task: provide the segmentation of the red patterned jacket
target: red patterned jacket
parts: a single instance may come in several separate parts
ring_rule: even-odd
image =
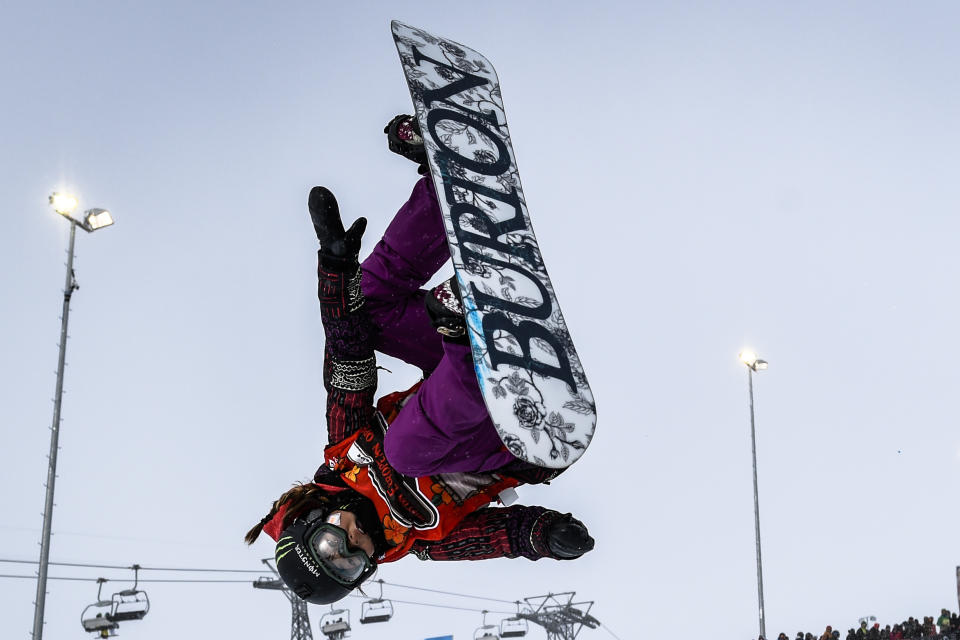
[[[348,273],[333,273],[320,266],[318,291],[325,334],[324,385],[327,392],[326,414],[329,444],[325,449],[326,468],[338,473],[343,483],[373,501],[383,525],[388,547],[379,562],[392,562],[412,552],[422,559],[449,560],[523,556],[533,560],[553,556],[546,542],[546,529],[562,515],[542,507],[518,505],[504,508],[486,508],[505,489],[520,485],[517,474],[526,481],[542,481],[546,478],[528,474],[456,473],[409,479],[392,468],[383,453],[383,436],[390,420],[394,418],[405,400],[417,391],[418,384],[408,391],[386,395],[375,408],[376,363],[371,341],[374,329],[363,309],[359,267]]]

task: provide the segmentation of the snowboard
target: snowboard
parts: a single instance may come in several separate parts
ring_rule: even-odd
[[[393,20],[392,31],[423,137],[431,173],[443,216],[447,239],[463,302],[476,375],[485,403],[502,441],[516,457],[539,466],[560,469],[570,466],[585,452],[593,436],[596,423],[596,404],[559,306],[534,233],[521,186],[505,115],[498,77],[492,65],[481,54],[457,43]]]

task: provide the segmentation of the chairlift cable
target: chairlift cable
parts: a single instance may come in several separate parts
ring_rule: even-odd
[[[140,571],[157,571],[180,572],[187,572],[240,573],[256,573],[260,574],[264,573],[264,569],[216,569],[194,568],[173,568],[151,567],[140,567]]]
[[[408,601],[388,598],[394,603],[475,612],[485,611],[496,614],[511,615],[515,613],[511,611],[487,610],[476,608],[463,607],[424,602]],[[250,580],[212,579],[208,580],[186,579],[147,579],[140,582],[147,583],[234,583],[250,584]],[[67,577],[48,576],[48,580],[85,581],[90,582],[97,582],[98,578]],[[22,575],[0,574],[0,578],[36,579],[36,575]],[[405,585],[391,585],[440,593],[448,593],[440,591]],[[128,581],[128,578],[105,578],[104,581]],[[364,596],[352,594],[348,597],[363,598]],[[448,594],[463,597],[473,597],[460,594]],[[502,602],[514,603],[514,601],[503,600]],[[384,584],[392,584],[385,581]],[[616,635],[610,632],[616,639]],[[486,598],[478,598],[483,599],[491,600]]]
[[[252,580],[246,579],[141,579],[139,583],[235,583],[250,584]],[[125,580],[121,578],[120,581]]]
[[[457,593],[421,587],[400,584],[383,581],[382,584],[391,586],[423,591],[459,597],[469,598],[479,600],[493,601],[510,604],[516,604],[516,600],[509,600],[483,597],[474,595]]]
[[[139,581],[142,583],[235,583],[250,584],[251,580],[211,579],[148,579]],[[60,577],[48,576],[48,580],[60,580],[81,581],[96,582],[98,578],[68,577]],[[0,578],[21,578],[36,579],[37,575],[22,575],[0,574]],[[106,578],[105,582],[129,582],[129,578]]]
[[[509,604],[515,604],[516,600],[507,600],[453,592],[382,581],[384,585],[472,599],[499,602]],[[139,571],[197,572],[224,573],[249,573],[264,574],[263,569],[214,569],[146,567],[141,566]],[[80,563],[59,562],[49,561],[50,565],[86,568],[98,568],[124,570],[131,570],[133,565],[115,565]],[[0,563],[39,564],[34,560],[17,560],[0,558]]]
[[[263,573],[263,569],[214,569],[192,568],[176,568],[146,567],[140,566],[139,571],[195,572],[248,573]],[[48,564],[52,565],[78,567],[85,568],[100,568],[126,570],[131,570],[134,565],[115,565],[93,564],[61,562],[50,561]],[[24,560],[4,559],[0,558],[0,563],[38,564],[37,560]]]
[[[516,600],[508,600],[454,592],[411,585],[382,581],[382,585],[421,591],[456,597],[512,604],[516,604]],[[139,571],[199,572],[222,573],[252,573],[263,574],[264,570],[180,568],[141,567]],[[247,584],[251,580],[209,579],[141,579],[140,583],[240,583]],[[50,565],[85,568],[101,568],[123,570],[131,570],[133,565],[111,565],[87,563],[51,562]],[[473,608],[418,602],[397,600],[393,598],[388,599],[394,602],[399,603],[478,612],[483,610]],[[95,582],[97,578],[65,577],[56,577],[50,576],[51,580],[89,581]],[[37,564],[38,561],[6,559],[0,558],[0,563]],[[0,574],[0,578],[23,578],[36,579],[35,575],[22,575]],[[489,611],[493,613],[512,615],[514,611]],[[129,578],[108,578],[107,581],[125,581]],[[618,640],[616,635],[610,632]],[[354,597],[363,598],[359,595]]]
[[[512,612],[488,610],[437,604],[420,602],[406,601],[389,598],[394,603],[406,604],[432,607],[475,612],[480,612],[485,611],[489,613],[504,614],[510,615]]]
[[[236,583],[249,584],[251,580],[232,580],[228,579],[220,580],[213,579],[209,580],[183,579],[147,579],[139,582],[150,583]],[[480,612],[482,609],[476,609],[428,603],[398,600],[393,598],[384,598],[393,601],[391,602],[426,606],[430,606]],[[66,577],[49,576],[48,580],[63,580],[97,582],[98,578]],[[0,578],[13,578],[36,579],[36,575],[22,575],[0,574]],[[104,582],[119,582],[128,581],[128,578],[104,578]],[[489,610],[490,613],[511,614],[515,612]],[[358,594],[352,594],[348,597],[359,598],[367,598]],[[414,589],[418,587],[408,587]]]
[[[56,577],[48,576],[47,580],[62,580],[83,581],[96,582],[96,578],[67,577]],[[22,575],[0,574],[0,578],[22,578],[36,580],[38,576],[34,575]]]
[[[239,583],[248,584],[251,580],[210,579],[206,580],[200,579],[141,579],[140,583]],[[407,585],[400,585],[384,581],[384,585],[396,586],[411,589],[482,600],[491,600],[512,604],[516,601],[501,600],[448,592]],[[97,582],[97,578],[71,577],[62,577],[48,576],[49,580],[64,580]],[[461,608],[444,605],[434,605],[427,603],[400,601],[393,598],[384,598],[392,601],[427,606],[435,606],[447,608]],[[22,575],[0,574],[0,578],[24,578],[35,579],[36,575]],[[115,581],[128,581],[128,578],[104,578],[106,582]],[[490,611],[496,613],[512,614],[516,612]],[[351,594],[351,597],[360,598],[365,598],[365,596]],[[476,611],[481,611],[481,609],[473,609],[467,608],[463,610]]]

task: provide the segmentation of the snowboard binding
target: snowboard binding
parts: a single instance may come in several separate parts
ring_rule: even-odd
[[[459,285],[455,275],[427,292],[425,305],[432,324],[445,340],[458,344],[469,345],[463,306],[460,297]]]
[[[388,139],[389,150],[418,164],[418,173],[425,176],[428,172],[427,157],[419,124],[414,116],[401,114],[396,116],[388,123],[384,129]]]

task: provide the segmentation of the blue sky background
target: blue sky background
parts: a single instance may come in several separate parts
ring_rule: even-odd
[[[392,17],[469,45],[496,64],[533,224],[599,406],[598,436],[581,462],[549,487],[523,487],[520,501],[573,512],[592,528],[598,549],[575,563],[511,561],[442,565],[407,559],[381,569],[385,581],[506,599],[574,590],[607,626],[582,638],[690,636],[757,637],[756,580],[746,372],[735,356],[750,345],[771,363],[755,381],[767,634],[854,627],[859,616],[875,614],[882,625],[955,608],[960,444],[955,398],[958,385],[958,200],[960,11],[954,3],[506,3],[227,3],[5,3],[0,70],[4,91],[0,167],[4,230],[0,237],[0,513],[0,557],[37,559],[68,227],[45,203],[55,188],[76,191],[82,206],[113,210],[116,227],[77,238],[77,291],[72,308],[52,554],[57,562],[254,569],[273,551],[267,541],[247,550],[241,536],[292,482],[309,478],[323,456],[322,331],[315,296],[315,243],[305,205],[310,186],[323,183],[338,195],[345,218],[369,217],[365,248],[370,249],[417,178],[411,165],[386,151],[382,126],[411,106],[388,26]],[[287,637],[290,609],[282,596],[237,584],[147,584],[154,609],[144,621],[120,628],[124,638],[144,640],[188,632],[198,637]],[[390,625],[356,627],[354,638],[472,637],[481,613],[399,604]],[[80,612],[97,595],[93,582],[50,581],[46,637],[78,637]],[[35,581],[0,578],[7,631],[30,634]],[[385,596],[490,610],[510,606],[387,588]],[[410,385],[417,373],[384,357],[383,393]],[[53,576],[124,577],[123,571],[60,569]],[[31,566],[1,564],[0,574],[30,574]],[[310,608],[315,624],[326,608]]]

